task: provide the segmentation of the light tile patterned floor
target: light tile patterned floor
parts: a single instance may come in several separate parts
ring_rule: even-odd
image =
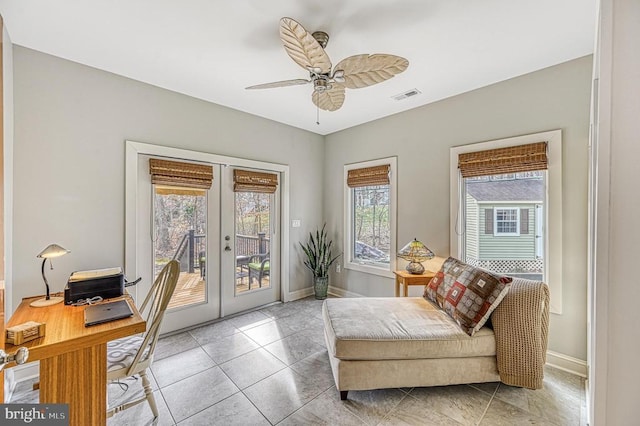
[[[440,387],[350,391],[348,401],[341,401],[335,388],[324,342],[320,309],[323,302],[310,298],[272,306],[165,338],[159,341],[151,376],[160,413],[157,425],[364,425],[557,425],[584,425],[584,379],[552,368],[545,369],[544,390],[533,391],[494,383]],[[145,425],[154,424],[148,404],[144,403],[116,415],[108,421],[108,425]],[[140,380],[130,380],[126,393],[116,384],[109,385],[110,406],[141,392]],[[31,391],[32,381],[19,382],[11,402],[37,402],[38,393]]]

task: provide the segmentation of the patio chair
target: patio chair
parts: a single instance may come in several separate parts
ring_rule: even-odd
[[[251,287],[252,279],[254,276],[257,280],[260,288],[262,287],[262,280],[264,276],[269,276],[269,254],[260,254],[252,256],[248,264],[249,278],[249,290]]]
[[[205,279],[206,275],[206,252],[204,251],[200,251],[198,255],[198,259],[200,271],[201,278]]]
[[[140,310],[142,314],[150,301],[147,317],[147,331],[140,335],[126,337],[109,342],[107,346],[107,380],[119,380],[139,374],[142,380],[144,395],[140,398],[126,402],[116,407],[108,408],[107,417],[136,405],[146,400],[149,404],[155,420],[159,414],[147,374],[147,369],[151,367],[154,353],[162,321],[169,302],[174,292],[180,272],[179,261],[173,260],[164,266],[142,304]]]

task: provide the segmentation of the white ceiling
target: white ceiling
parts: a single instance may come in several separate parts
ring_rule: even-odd
[[[13,43],[317,133],[324,135],[592,53],[594,42],[596,1],[592,0],[305,0],[55,0],[0,0],[0,10]],[[344,106],[336,112],[320,111],[320,125],[316,124],[316,107],[311,103],[311,85],[248,91],[244,87],[267,82],[308,77],[308,73],[289,58],[281,44],[278,34],[279,19],[284,16],[294,18],[310,32],[323,29],[331,36],[326,50],[334,65],[345,57],[362,53],[389,53],[407,58],[410,63],[408,70],[385,82],[371,87],[347,91]],[[391,97],[415,88],[422,94],[396,102]]]

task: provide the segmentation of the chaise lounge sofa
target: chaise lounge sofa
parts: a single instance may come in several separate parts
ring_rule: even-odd
[[[515,278],[504,296],[487,319],[487,323],[470,336],[461,325],[435,302],[422,297],[376,298],[337,298],[324,300],[323,309],[325,338],[335,382],[343,400],[347,399],[348,391],[403,387],[415,387],[500,381],[506,384],[534,389],[541,388],[546,354],[549,310],[549,294],[547,285],[541,282]]]

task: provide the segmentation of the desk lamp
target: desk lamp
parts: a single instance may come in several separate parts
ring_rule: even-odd
[[[38,254],[36,258],[43,258],[42,269],[42,275],[46,288],[46,297],[30,303],[30,306],[35,307],[44,307],[53,305],[61,302],[65,299],[62,297],[50,297],[50,289],[45,274],[45,264],[48,258],[49,259],[62,256],[70,252],[70,251],[56,244],[51,244]],[[50,259],[51,270],[53,269]]]
[[[421,242],[414,238],[415,239],[403,247],[398,253],[398,257],[410,261],[406,268],[407,271],[412,274],[420,274],[424,273],[425,269],[421,262],[431,259],[436,255]]]

